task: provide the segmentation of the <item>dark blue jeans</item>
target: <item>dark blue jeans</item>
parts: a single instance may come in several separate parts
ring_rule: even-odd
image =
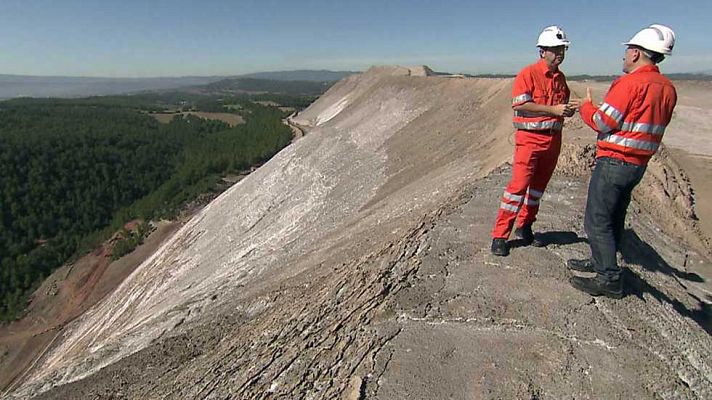
[[[631,198],[631,194],[636,185],[640,182],[647,167],[624,162],[613,158],[603,157],[596,160],[596,164],[590,180],[585,214],[584,227],[590,244],[593,264],[600,280],[613,281],[620,279],[621,270],[617,263],[616,253],[623,234],[626,214]]]

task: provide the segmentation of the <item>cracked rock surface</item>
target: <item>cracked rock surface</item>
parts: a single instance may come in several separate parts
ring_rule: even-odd
[[[496,171],[463,194],[464,203],[439,220],[430,232],[410,286],[396,294],[396,318],[401,332],[382,349],[378,363],[384,366],[377,380],[366,386],[370,397],[381,399],[472,398],[707,398],[712,395],[711,374],[712,341],[703,328],[709,329],[708,320],[693,318],[704,304],[685,291],[684,286],[698,280],[676,265],[667,264],[654,249],[655,244],[669,249],[668,259],[681,259],[686,249],[668,245],[649,218],[637,214],[627,232],[623,264],[627,266],[628,296],[621,301],[590,297],[569,286],[565,259],[587,257],[589,248],[583,238],[581,212],[585,204],[586,182],[556,175],[545,196],[536,226],[548,243],[547,248],[515,247],[507,258],[490,255],[487,232],[491,229],[492,211],[483,210],[482,204],[496,204],[509,175],[509,169]],[[642,237],[653,246],[640,251]],[[680,313],[671,311],[673,303],[681,304]],[[663,272],[655,263],[666,263]]]

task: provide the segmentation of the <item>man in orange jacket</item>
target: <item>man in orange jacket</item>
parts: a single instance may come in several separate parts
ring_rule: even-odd
[[[613,82],[602,104],[598,107],[592,104],[590,89],[587,90],[587,100],[581,105],[580,112],[583,121],[598,133],[596,163],[589,185],[584,224],[591,249],[591,260],[567,260],[568,267],[579,271],[596,272],[595,278],[572,277],[570,281],[573,286],[594,296],[602,295],[614,298],[623,298],[623,287],[620,268],[617,264],[616,254],[623,233],[626,211],[631,199],[631,192],[643,177],[648,162],[658,149],[666,127],[670,122],[677,99],[676,90],[672,83],[660,73],[657,66],[667,55],[671,55],[675,40],[674,32],[668,27],[661,25],[652,25],[638,32],[627,44],[623,65],[624,75]]]
[[[513,123],[517,130],[515,134],[515,149],[511,180],[504,192],[492,234],[491,253],[498,256],[508,256],[509,250],[507,241],[518,216],[518,227],[515,233],[526,244],[543,245],[536,240],[531,228],[539,208],[539,202],[556,166],[561,147],[561,134],[564,117],[569,117],[574,114],[577,104],[569,103],[570,92],[564,75],[559,69],[570,43],[562,29],[557,26],[549,26],[542,31],[537,42],[540,58],[538,62],[523,68],[514,80],[512,93]]]

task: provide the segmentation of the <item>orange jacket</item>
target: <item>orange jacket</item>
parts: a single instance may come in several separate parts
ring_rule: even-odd
[[[514,80],[512,91],[512,107],[532,101],[537,104],[548,105],[556,105],[568,102],[570,94],[564,74],[560,71],[551,71],[544,60],[540,59],[537,63],[532,64],[522,69]],[[513,118],[514,127],[521,130],[542,131],[561,131],[563,124],[563,117],[539,116],[523,111],[515,111]]]
[[[584,122],[598,133],[598,147],[596,157],[609,157],[640,165],[646,165],[649,160],[659,147],[665,130],[670,121],[677,99],[676,90],[672,83],[660,73],[657,66],[650,65],[639,68],[613,82],[602,105],[597,109],[591,102],[584,102],[579,109]]]

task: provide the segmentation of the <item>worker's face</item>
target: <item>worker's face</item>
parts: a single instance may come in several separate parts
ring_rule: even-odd
[[[557,46],[555,47],[542,47],[540,53],[542,58],[546,61],[548,65],[553,66],[559,66],[563,62],[567,48],[567,46]]]
[[[623,62],[623,72],[628,73],[634,70],[636,63],[639,59],[641,54],[640,55],[640,50],[633,47],[627,47],[624,55]]]

